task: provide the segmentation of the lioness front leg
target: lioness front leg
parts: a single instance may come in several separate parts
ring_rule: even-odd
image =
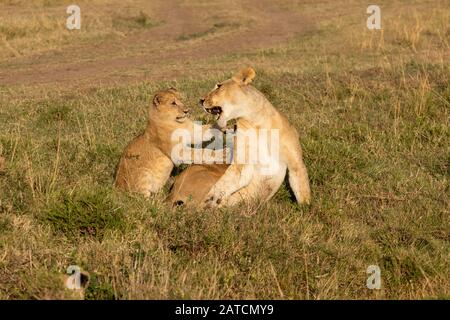
[[[234,193],[248,185],[253,177],[254,167],[253,165],[243,165],[233,164],[228,168],[223,176],[219,180],[212,188],[207,195],[204,203],[206,207],[215,207],[220,205],[224,203],[229,196]]]
[[[289,179],[289,183],[298,203],[303,204],[309,204],[311,196],[309,180],[307,170],[302,158],[302,152],[300,146],[296,147],[298,148],[291,149],[289,153],[288,152],[287,162]]]

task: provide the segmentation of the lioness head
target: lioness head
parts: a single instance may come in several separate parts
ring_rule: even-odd
[[[205,98],[199,101],[206,112],[219,116],[217,120],[218,125],[223,128],[226,126],[227,121],[241,117],[247,112],[242,102],[247,100],[246,98],[248,94],[248,86],[255,77],[256,73],[252,68],[245,68],[230,79],[224,81],[215,85],[213,90],[209,92]]]
[[[174,88],[169,89],[160,91],[156,93],[153,99],[153,108],[152,112],[157,112],[159,117],[170,121],[171,120],[181,123],[185,122],[188,118],[190,108],[184,105],[181,99],[180,93]]]

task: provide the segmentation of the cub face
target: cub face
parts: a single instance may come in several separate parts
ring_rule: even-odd
[[[172,120],[179,123],[183,123],[188,120],[188,116],[190,111],[189,107],[185,106],[181,99],[180,93],[174,88],[171,88],[167,90],[163,90],[156,93],[153,99],[153,104],[154,110],[151,110],[157,112],[159,117],[168,120]]]
[[[214,115],[218,115],[217,123],[221,128],[225,128],[227,121],[241,117],[245,114],[245,107],[240,102],[245,101],[246,95],[246,86],[252,82],[256,74],[252,68],[245,68],[230,79],[217,84],[203,99],[200,99],[200,103],[205,111]]]

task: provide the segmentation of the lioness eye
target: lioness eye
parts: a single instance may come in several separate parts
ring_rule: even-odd
[[[173,100],[172,105],[176,106],[174,105],[177,105],[176,101],[174,101]]]
[[[223,84],[216,84],[217,88],[220,88],[222,85]]]

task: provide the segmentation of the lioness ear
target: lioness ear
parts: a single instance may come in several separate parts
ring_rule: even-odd
[[[178,92],[177,88],[173,87],[170,87],[169,90],[170,91],[178,93]]]
[[[256,72],[250,67],[242,69],[238,74],[236,74],[232,79],[238,83],[246,85],[252,82],[256,75]]]

